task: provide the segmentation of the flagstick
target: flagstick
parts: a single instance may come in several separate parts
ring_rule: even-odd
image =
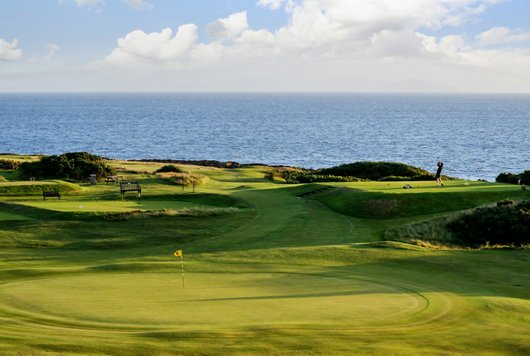
[[[181,253],[181,265],[182,281],[182,285],[183,289],[185,287],[184,272],[183,254],[184,253]]]

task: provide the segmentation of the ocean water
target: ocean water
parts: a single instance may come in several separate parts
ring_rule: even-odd
[[[505,171],[518,172],[530,169],[530,95],[437,95],[283,94],[0,94],[0,152],[54,154],[75,151],[85,151],[119,159],[138,159],[142,158],[231,160],[246,163],[280,164],[313,168],[327,167],[362,160],[405,162],[434,172],[438,160],[444,161],[444,174],[465,178],[493,180],[497,174]]]

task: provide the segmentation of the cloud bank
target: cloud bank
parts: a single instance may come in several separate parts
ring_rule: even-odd
[[[287,24],[273,32],[265,29],[252,29],[247,20],[247,12],[239,12],[217,20],[205,27],[211,41],[198,42],[197,25],[193,24],[180,25],[174,32],[168,28],[148,34],[140,30],[133,31],[118,40],[118,46],[102,61],[107,64],[146,67],[177,67],[203,65],[222,62],[232,62],[237,59],[252,58],[257,61],[305,59],[310,58],[318,61],[327,60],[392,60],[398,58],[439,60],[460,64],[488,67],[503,70],[530,64],[530,54],[526,48],[497,48],[496,45],[513,44],[530,39],[530,32],[515,31],[504,27],[493,28],[481,34],[471,41],[458,34],[438,38],[424,33],[443,28],[456,28],[471,20],[499,1],[495,0],[408,0],[404,1],[384,0],[286,0],[259,0],[257,4],[274,9],[284,8],[289,14],[289,20]]]

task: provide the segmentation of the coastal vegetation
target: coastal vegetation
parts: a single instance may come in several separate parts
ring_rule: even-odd
[[[463,214],[448,224],[448,228],[452,233],[456,241],[460,242],[463,246],[478,247],[486,245],[511,246],[523,246],[530,245],[530,201],[516,202],[509,200],[498,202],[496,206],[479,208],[470,213]]]
[[[141,200],[134,194],[121,196],[118,184],[67,182],[62,179],[0,182],[0,353],[5,354],[285,354],[390,354],[417,355],[446,353],[527,355],[530,351],[530,283],[526,272],[530,269],[528,242],[511,240],[465,240],[470,228],[508,228],[518,218],[525,227],[530,193],[510,184],[448,180],[443,188],[438,188],[433,180],[377,181],[388,173],[381,168],[380,174],[351,181],[284,184],[288,181],[276,175],[276,170],[299,172],[296,168],[258,166],[217,167],[162,162],[101,160],[105,166],[142,185]],[[175,185],[177,175],[203,176],[199,193]],[[62,189],[61,199],[42,200],[42,184],[49,190]],[[180,258],[172,254],[179,249],[183,251],[184,276]],[[0,177],[13,177],[14,171],[0,171]],[[170,164],[182,171],[161,167]]]
[[[4,159],[0,159],[0,170],[15,170],[20,166],[20,162],[12,160]]]
[[[86,181],[91,174],[95,174],[98,180],[105,178],[107,176],[115,174],[114,170],[106,164],[102,157],[85,152],[72,152],[59,155],[42,156],[39,161],[25,162],[20,165],[20,171],[24,177],[37,177],[40,179],[66,179],[80,181]]]
[[[377,181],[397,181],[410,180],[414,181],[434,179],[434,175],[423,169],[402,163],[390,162],[372,162],[367,161],[363,162],[357,162],[349,164],[345,164],[334,167],[319,170],[319,174],[328,174],[332,175],[356,177],[361,179],[365,179]]]
[[[526,171],[516,174],[507,172],[499,174],[496,178],[496,182],[500,183],[517,184],[530,185],[530,170],[526,170]]]
[[[402,163],[390,162],[376,162],[365,161],[361,162],[356,162],[323,169],[311,170],[301,168],[283,167],[279,167],[267,172],[266,177],[271,180],[280,179],[288,183],[305,183],[328,182],[356,182],[365,180],[378,181],[417,181],[434,179],[434,175],[423,169]]]

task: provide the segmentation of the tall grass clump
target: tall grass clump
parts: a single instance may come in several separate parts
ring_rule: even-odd
[[[265,175],[265,178],[272,181],[276,180],[280,180],[289,183],[297,184],[300,183],[307,183],[330,182],[356,182],[361,180],[355,177],[350,177],[338,176],[326,174],[319,174],[318,171],[299,169],[300,168],[282,167],[268,171]]]
[[[241,209],[233,207],[229,207],[227,208],[188,208],[176,210],[174,209],[170,209],[146,211],[138,210],[120,213],[106,213],[102,216],[104,220],[111,221],[120,221],[144,219],[160,217],[169,217],[173,216],[186,217],[205,217],[222,216],[240,212]]]
[[[208,182],[209,178],[204,175],[192,173],[184,173],[166,172],[161,173],[157,173],[157,175],[169,183],[178,185],[183,188],[190,185],[193,189],[195,191],[196,186],[202,185]]]
[[[431,249],[452,249],[462,247],[457,244],[452,234],[447,228],[447,224],[450,219],[448,218],[440,218],[438,219],[418,222],[398,227],[385,231],[384,236],[384,240],[389,240],[403,242]]]

